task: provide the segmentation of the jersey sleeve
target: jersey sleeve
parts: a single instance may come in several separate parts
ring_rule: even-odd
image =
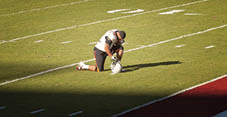
[[[95,47],[104,52],[105,52],[105,44],[108,44],[110,47],[111,48],[115,42],[113,41],[117,40],[117,37],[115,33],[117,30],[115,29],[113,30],[107,31],[100,39],[96,45],[95,46]]]
[[[105,36],[105,43],[108,43],[106,44],[111,45],[112,41],[108,36]]]
[[[111,32],[113,31],[109,32],[105,37],[106,41],[106,43],[110,45],[113,41],[114,40],[118,39],[117,38],[115,34],[115,32]]]

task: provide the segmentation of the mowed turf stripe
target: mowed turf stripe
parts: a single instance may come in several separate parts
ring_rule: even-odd
[[[109,19],[101,20],[97,21],[84,24],[69,26],[71,27],[66,27],[53,30],[48,31],[35,34],[25,36],[12,39],[8,41],[5,40],[1,42],[0,43],[1,44],[17,41],[19,40],[23,40],[28,38],[35,37],[43,35],[52,33],[61,31],[73,29],[75,28],[87,26],[101,23],[111,21],[113,21],[126,18],[132,17],[145,14],[156,12],[169,9],[176,8],[180,7],[187,6],[200,3],[208,1],[209,0],[200,0],[202,1],[198,1],[187,3],[174,6],[166,7],[167,8],[162,8],[155,10],[148,11],[140,13],[129,15],[118,17],[113,18]]]
[[[125,117],[136,116],[141,117],[145,116],[160,117],[177,117],[175,116],[184,117],[193,117],[197,116],[202,117],[208,117],[213,116],[217,114],[226,110],[227,108],[227,75],[222,76],[215,79],[190,88],[185,90],[183,90],[171,95],[145,104],[134,108],[113,116],[117,117],[121,117],[121,116]]]
[[[163,41],[147,45],[146,45],[136,48],[130,49],[123,52],[126,53],[138,50],[149,47],[151,47],[162,44],[178,40],[188,37],[194,36],[196,35],[205,33],[211,31],[226,27],[227,27],[227,24],[223,25],[211,28],[201,31],[194,33],[183,35],[178,37]],[[0,86],[1,86],[11,83],[23,80],[37,76],[45,74],[51,72],[67,68],[72,67],[80,63],[74,63],[72,64],[63,66],[51,69],[41,72],[27,76],[19,78],[13,79],[15,80],[8,81],[1,83],[0,82]],[[83,61],[85,63],[90,62],[96,60],[94,59],[95,58]]]

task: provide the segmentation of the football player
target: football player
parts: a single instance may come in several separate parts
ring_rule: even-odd
[[[96,63],[96,65],[87,65],[82,62],[80,62],[79,66],[76,66],[76,70],[88,69],[92,71],[96,71],[99,72],[104,70],[104,64],[107,56],[108,56],[113,60],[117,62],[120,62],[123,56],[123,53],[124,49],[122,45],[124,43],[124,39],[126,36],[126,35],[125,31],[122,31],[117,29],[113,29],[108,31],[104,34],[96,45],[95,44],[94,51],[94,55]],[[112,55],[115,53],[116,53],[116,57]]]

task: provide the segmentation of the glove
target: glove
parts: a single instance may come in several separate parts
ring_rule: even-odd
[[[112,56],[111,58],[113,61],[118,62],[119,61],[116,57]]]

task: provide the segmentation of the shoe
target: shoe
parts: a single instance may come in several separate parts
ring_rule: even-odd
[[[80,62],[79,65],[80,67],[84,68],[85,65],[84,62]]]
[[[80,62],[79,65],[80,66],[76,66],[76,70],[83,70],[85,65],[84,62]]]
[[[76,66],[76,70],[82,70],[82,67],[80,66]]]

